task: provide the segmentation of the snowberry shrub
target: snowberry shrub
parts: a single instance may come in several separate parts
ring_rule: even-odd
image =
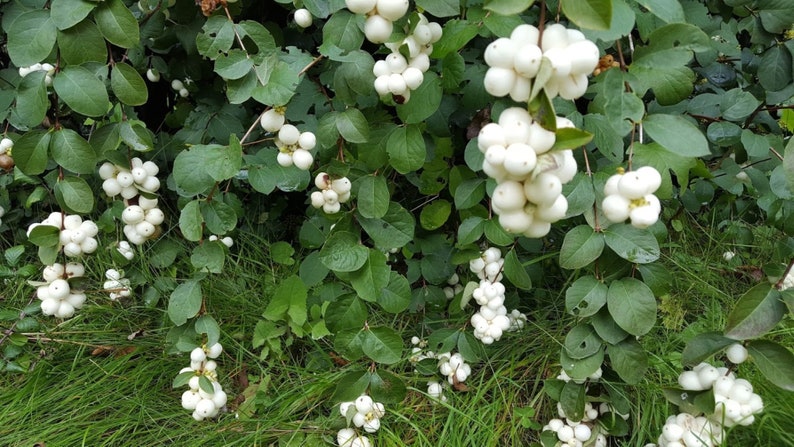
[[[547,386],[568,420],[552,423],[553,443],[597,442],[621,431],[583,420],[592,412],[628,414],[622,386],[641,382],[650,363],[641,341],[656,325],[657,297],[670,292],[657,261],[672,216],[708,211],[729,220],[744,214],[791,235],[791,142],[791,14],[760,1],[736,10],[673,0],[671,8],[652,8],[634,1],[565,1],[549,11],[545,2],[449,2],[396,0],[184,2],[85,2],[75,14],[57,14],[58,1],[22,7],[3,2],[4,70],[0,70],[1,142],[3,237],[38,247],[46,284],[39,284],[42,313],[66,319],[87,299],[71,298],[87,280],[86,295],[130,291],[117,308],[151,290],[151,285],[125,283],[119,271],[139,256],[170,260],[151,271],[172,280],[157,292],[168,296],[169,351],[188,353],[218,343],[220,327],[211,314],[224,300],[206,293],[206,283],[224,272],[235,232],[264,230],[285,240],[271,242],[267,256],[296,268],[280,278],[248,343],[264,358],[281,356],[287,346],[312,337],[306,348],[329,363],[329,346],[346,367],[328,407],[366,395],[393,408],[408,392],[400,369],[412,365],[437,401],[465,388],[465,378],[489,352],[484,346],[527,335],[508,333],[529,323],[529,305],[566,311],[556,315],[566,329],[558,359],[564,373]],[[734,344],[726,355],[731,362],[747,356],[778,386],[791,388],[794,360],[787,349],[762,337],[787,315],[782,298],[791,281],[791,244],[782,244],[768,273],[781,279],[751,288],[730,314],[723,332],[696,337],[684,357],[690,367]],[[214,360],[192,360],[183,404],[198,420],[219,416],[223,407]],[[94,270],[111,274],[79,280],[49,271],[98,249],[109,248],[116,263]],[[426,334],[427,346],[410,355],[397,327]],[[362,429],[338,430],[339,445],[371,445]],[[599,392],[606,410],[564,397]],[[564,304],[534,293],[532,289],[563,290]],[[181,256],[160,256],[175,244],[154,243],[161,238],[177,238]],[[544,271],[570,270],[570,284]],[[749,324],[759,312],[766,325]],[[447,283],[457,274],[463,287]],[[29,30],[41,30],[32,45]]]

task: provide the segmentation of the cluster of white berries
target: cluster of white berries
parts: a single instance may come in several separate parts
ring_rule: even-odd
[[[353,428],[342,428],[337,434],[337,443],[339,447],[370,447],[373,446],[368,436],[358,434]]]
[[[720,425],[704,416],[697,416],[687,413],[680,413],[668,417],[658,440],[658,447],[710,447],[722,445],[722,441],[724,437],[724,431]]]
[[[128,240],[133,244],[140,245],[157,234],[159,225],[164,221],[164,213],[157,207],[158,199],[150,199],[140,196],[137,205],[129,205],[123,210],[121,218],[125,225],[123,231]]]
[[[219,241],[228,248],[232,247],[234,243],[234,240],[229,236],[224,237],[220,237],[217,235],[210,235],[208,239],[210,241]]]
[[[661,208],[660,201],[653,193],[661,186],[661,174],[654,168],[647,165],[636,170],[628,172],[619,172],[608,179],[604,187],[605,198],[602,203],[602,211],[609,221],[617,223],[630,219],[632,226],[639,228],[646,228],[657,222]]]
[[[594,429],[599,426],[597,420],[601,414],[614,413],[626,420],[629,415],[617,413],[608,403],[603,402],[596,409],[591,402],[586,402],[581,420],[575,421],[569,418],[564,411],[561,404],[557,403],[558,418],[551,419],[543,428],[543,432],[549,430],[555,432],[560,443],[557,447],[581,447],[585,445],[596,447],[607,447],[607,436]],[[601,377],[603,370],[599,369],[586,379],[596,383]],[[572,380],[562,369],[556,378],[568,382]],[[574,383],[584,383],[586,380],[575,380]]]
[[[504,262],[499,249],[495,247],[491,247],[482,252],[480,257],[472,259],[469,264],[470,270],[480,278],[479,286],[473,292],[472,297],[481,307],[471,318],[471,323],[474,328],[474,336],[485,344],[491,344],[501,338],[504,332],[520,329],[526,320],[526,316],[517,311],[511,312],[509,317],[507,309],[504,304],[506,288],[501,282]]]
[[[553,74],[544,87],[549,100],[558,95],[565,99],[571,100],[582,96],[586,91],[588,84],[588,76],[597,66],[599,59],[599,51],[596,45],[590,41],[578,30],[568,29],[559,24],[551,24],[546,27],[541,37],[538,29],[531,25],[523,24],[516,27],[509,38],[500,38],[491,43],[485,50],[485,61],[489,66],[484,79],[484,85],[487,92],[497,97],[510,96],[514,101],[523,102],[528,100],[533,80],[537,75],[544,57],[550,64]]]
[[[0,142],[0,155],[8,153],[13,149],[14,143],[10,138],[4,137]]]
[[[453,273],[453,274],[447,281],[447,285],[442,289],[447,299],[452,299],[456,295],[460,293],[464,290],[463,286],[460,283],[460,279],[457,273]]]
[[[594,436],[591,424],[583,420],[576,422],[566,419],[553,418],[543,427],[542,431],[552,431],[556,434],[559,441],[558,447],[582,447],[585,445],[596,447],[607,447],[607,437],[603,434],[599,433]],[[590,406],[592,411],[599,412]]]
[[[442,37],[442,28],[438,23],[429,21],[423,14],[418,14],[419,20],[412,33],[405,37],[402,41],[384,44],[393,52],[384,59],[376,62],[373,68],[373,73],[376,77],[374,87],[379,95],[384,96],[390,94],[401,97],[403,103],[409,100],[411,91],[417,89],[422,83],[424,79],[424,73],[429,69],[430,63],[429,56],[432,52],[434,43]],[[408,59],[401,54],[400,49],[403,45],[407,49]]]
[[[114,301],[122,297],[129,297],[131,293],[130,285],[130,281],[128,278],[124,278],[124,273],[114,269],[108,269],[105,274],[106,280],[103,285],[103,290],[109,293],[109,298]]]
[[[729,427],[737,424],[746,426],[754,423],[754,415],[760,413],[763,409],[763,403],[761,397],[753,391],[752,383],[737,376],[724,367],[717,368],[706,363],[701,363],[689,371],[683,371],[678,380],[679,384],[684,390],[695,391],[713,390],[716,406],[713,414],[710,418],[716,423]],[[730,347],[728,352],[733,363],[740,363],[746,359],[747,355],[746,349],[738,343]]]
[[[116,249],[126,260],[131,261],[134,257],[135,254],[133,249],[129,242],[123,240],[117,242]]]
[[[49,216],[40,223],[34,223],[29,226],[27,233],[29,235],[33,229],[41,225],[46,225],[55,227],[60,230],[59,237],[59,249],[62,249],[65,256],[70,257],[77,257],[83,254],[89,254],[94,252],[97,248],[98,244],[95,238],[98,232],[98,227],[93,221],[87,220],[83,221],[81,217],[77,215],[70,215],[60,212],[52,212]]]
[[[339,408],[340,414],[349,421],[352,421],[354,426],[362,429],[368,433],[374,433],[378,431],[381,425],[380,419],[385,415],[385,408],[383,404],[379,402],[374,402],[369,395],[363,394],[354,401],[342,402]],[[367,436],[358,434],[353,428],[344,428],[339,431],[337,435],[337,442],[340,447],[371,447],[371,442]]]
[[[85,267],[80,263],[69,262],[65,265],[57,263],[44,267],[43,274],[44,282],[34,283],[37,287],[37,298],[41,301],[40,305],[43,315],[61,318],[69,318],[73,316],[76,309],[80,309],[86,301],[86,294],[81,290],[73,290],[67,279],[82,277],[85,273]]]
[[[350,180],[346,177],[337,178],[332,180],[329,174],[321,171],[315,178],[315,185],[319,190],[312,192],[310,196],[311,204],[314,208],[318,209],[322,208],[325,213],[332,214],[339,212],[341,205],[349,200],[352,186]]]
[[[178,92],[181,97],[185,98],[189,96],[189,92],[185,85],[185,81],[186,82],[190,82],[186,79],[184,82],[178,79],[174,79],[171,83],[172,89]]]
[[[679,385],[686,391],[713,391],[715,406],[713,413],[697,416],[684,412],[668,417],[656,444],[647,444],[653,447],[710,447],[721,445],[725,436],[725,427],[740,425],[746,426],[753,423],[756,415],[763,411],[763,402],[761,397],[753,391],[752,384],[746,380],[738,377],[726,367],[715,367],[705,362],[697,365],[691,370],[682,372],[678,378]],[[726,354],[731,363],[740,364],[747,359],[748,354],[743,345],[737,343],[727,347]]]
[[[119,194],[124,199],[127,206],[123,211],[121,217],[124,224],[123,231],[129,242],[139,245],[158,234],[158,228],[163,222],[165,217],[163,212],[158,207],[158,199],[146,197],[140,193],[153,194],[160,188],[160,181],[157,177],[160,168],[152,161],[143,162],[139,157],[131,158],[131,169],[127,170],[109,162],[103,163],[99,169],[99,175],[104,181],[102,187],[106,194],[112,198]]]
[[[265,131],[276,134],[275,143],[279,151],[277,158],[277,162],[283,167],[288,167],[293,165],[302,170],[308,170],[311,166],[314,160],[313,156],[310,151],[314,149],[317,141],[316,136],[313,132],[307,131],[301,132],[295,125],[285,123],[284,108],[271,108],[262,114],[260,121],[260,125]]]
[[[447,352],[437,355],[440,374],[446,377],[449,384],[452,385],[464,382],[471,374],[471,366],[467,364],[460,353],[456,353]]]
[[[101,165],[98,172],[103,181],[102,188],[109,197],[114,197],[118,195],[125,199],[131,199],[137,196],[142,192],[149,193],[155,193],[160,187],[160,180],[156,177],[159,172],[159,168],[154,162],[150,161],[143,162],[140,158],[135,157],[131,161],[132,168],[130,169],[120,167],[110,162],[106,162]]]
[[[485,156],[483,163],[483,171],[498,182],[492,194],[491,208],[499,215],[499,222],[506,231],[535,238],[545,236],[550,230],[551,224],[565,217],[568,207],[567,199],[562,194],[562,185],[570,181],[578,171],[572,150],[550,151],[556,140],[555,133],[545,129],[522,108],[514,107],[502,111],[497,123],[489,123],[482,128],[478,137],[478,147]],[[575,127],[571,121],[562,117],[557,117],[557,128]]]
[[[302,28],[307,28],[312,24],[313,18],[312,14],[309,10],[304,8],[300,8],[295,11],[294,16],[294,20],[297,25]]]
[[[383,43],[387,41],[391,35],[393,30],[393,22],[399,20],[407,13],[409,6],[409,0],[345,0],[347,8],[352,12],[358,14],[363,14],[367,16],[364,28],[365,35],[368,40],[373,43]]]
[[[217,364],[215,360],[223,351],[220,342],[208,347],[204,346],[195,348],[190,354],[191,360],[190,367],[184,368],[179,373],[194,372],[188,383],[190,389],[182,394],[182,405],[184,409],[193,411],[192,417],[198,421],[210,418],[216,417],[227,402],[227,396],[217,379]],[[200,386],[200,377],[206,377],[210,382],[213,388],[212,392],[208,392]]]
[[[55,72],[55,67],[51,64],[47,63],[41,64],[42,63],[37,63],[27,67],[20,67],[18,70],[20,76],[24,78],[29,74],[34,72],[41,71],[47,72],[44,79],[45,85],[50,86],[52,83]]]

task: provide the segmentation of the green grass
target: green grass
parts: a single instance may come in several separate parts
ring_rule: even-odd
[[[298,342],[285,349],[284,358],[259,361],[259,353],[251,347],[251,334],[284,267],[273,265],[262,248],[268,241],[240,235],[225,274],[213,280],[207,288],[208,310],[220,322],[225,351],[219,362],[220,380],[230,396],[230,410],[215,421],[196,423],[180,405],[181,390],[170,385],[179,370],[190,362],[187,356],[165,353],[165,339],[170,325],[162,304],[147,307],[137,299],[119,305],[95,293],[75,318],[60,324],[45,319],[49,330],[29,335],[28,349],[35,354],[35,368],[27,374],[4,373],[0,380],[0,446],[30,447],[39,442],[51,446],[239,446],[332,445],[337,430],[345,425],[330,399],[337,379],[349,368],[322,361],[332,349],[323,340]],[[410,390],[401,405],[389,405],[381,431],[372,438],[377,446],[524,446],[538,439],[533,423],[542,424],[556,413],[555,405],[542,393],[543,379],[557,375],[560,343],[573,319],[562,315],[562,290],[546,290],[542,301],[529,292],[524,298],[541,306],[528,310],[530,322],[521,333],[511,334],[495,344],[485,361],[475,366],[466,392],[447,391],[448,402],[431,404],[424,394],[426,379],[412,374],[409,367],[397,372],[406,379]],[[664,400],[661,387],[674,385],[680,370],[680,352],[692,335],[724,326],[726,311],[753,282],[737,265],[725,262],[721,254],[729,248],[738,251],[745,265],[762,265],[778,241],[777,233],[759,230],[753,243],[735,247],[724,232],[697,228],[695,219],[684,216],[684,231],[671,231],[662,261],[675,280],[667,297],[663,296],[659,324],[640,341],[650,354],[651,366],[643,383],[629,389],[631,435],[613,439],[612,445],[639,447],[655,440],[673,407]],[[793,446],[791,416],[794,412],[794,395],[775,388],[750,364],[741,365],[738,373],[752,381],[766,402],[766,411],[752,426],[732,429],[726,446]],[[1,307],[18,309],[29,300],[32,288],[7,282]],[[794,345],[794,328],[789,318],[777,327],[771,337],[789,346]],[[102,345],[135,348],[133,352],[118,357],[92,355],[92,351]],[[89,266],[89,275],[99,277],[106,259],[101,256]],[[419,319],[413,317],[397,323],[407,325]],[[128,341],[129,334],[144,332]],[[149,272],[141,265],[142,276]]]

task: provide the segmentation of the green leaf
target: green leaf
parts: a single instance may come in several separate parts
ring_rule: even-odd
[[[495,12],[497,14],[505,16],[512,16],[523,12],[531,6],[534,2],[534,0],[486,0],[484,4],[484,9]]]
[[[758,78],[759,82],[763,88],[774,91],[781,90],[789,84],[792,80],[792,53],[782,45],[774,45],[765,52],[761,57],[759,64],[763,69],[758,70]]]
[[[660,249],[657,240],[650,231],[636,228],[628,224],[615,224],[603,230],[604,238],[607,245],[620,257],[633,263],[646,264],[656,261],[660,256]]]
[[[363,353],[376,362],[389,365],[398,362],[402,356],[403,343],[400,334],[392,328],[380,326],[382,327],[374,327],[364,331],[364,338],[362,344],[362,349]]]
[[[209,315],[203,315],[197,319],[194,326],[196,332],[200,334],[207,334],[206,346],[211,346],[217,343],[220,337],[220,327],[215,319]]]
[[[352,371],[342,376],[338,381],[333,395],[331,399],[336,402],[354,401],[356,398],[365,393],[369,386],[372,373],[368,371]]]
[[[771,33],[781,33],[789,29],[794,21],[794,13],[788,0],[756,0],[754,10],[760,10],[758,13],[761,19],[761,23],[764,29]]]
[[[473,179],[467,179],[460,184],[455,191],[455,207],[459,210],[463,210],[471,208],[480,203],[486,195],[485,180],[481,178],[475,178]]]
[[[685,21],[684,11],[678,0],[635,0],[653,14],[666,23],[683,22]]]
[[[669,151],[681,156],[688,157],[700,157],[709,155],[710,151],[706,139],[700,130],[688,120],[679,115],[659,114],[652,114],[647,116],[643,122],[643,127],[649,136],[660,145]]]
[[[634,27],[635,23],[635,14],[633,8],[627,4],[625,0],[612,0],[612,17],[609,29],[604,31],[590,30],[584,30],[585,35],[590,39],[594,41],[597,39],[606,42],[612,42],[630,33]]]
[[[351,107],[340,113],[336,117],[336,126],[341,136],[347,141],[353,143],[364,143],[368,141],[369,137],[369,124],[363,114],[359,109]]]
[[[361,268],[366,263],[369,258],[369,250],[360,243],[358,238],[354,233],[343,231],[338,231],[331,234],[323,246],[320,251],[320,257],[322,264],[334,271],[343,272],[353,272]]]
[[[656,320],[657,304],[652,292],[643,282],[633,278],[623,278],[610,283],[607,295],[607,305],[609,312],[616,323],[624,330],[633,335],[640,336],[645,334],[653,328]]]
[[[743,340],[761,337],[769,331],[782,319],[786,312],[785,306],[781,300],[780,292],[768,284],[761,283],[749,290],[739,299],[734,308],[728,316],[724,332],[726,336],[736,340]]]
[[[625,339],[629,334],[618,326],[610,314],[609,310],[604,307],[591,318],[591,323],[598,334],[605,342],[612,344],[616,344]]]
[[[201,239],[203,232],[203,219],[201,213],[199,200],[192,200],[186,204],[180,213],[179,224],[180,231],[181,231],[184,238],[190,241],[198,241]]]
[[[382,289],[386,287],[389,282],[391,269],[387,262],[386,256],[378,250],[374,249],[369,249],[367,259],[363,266],[350,275],[350,281],[353,288],[361,299],[370,302],[376,302],[381,295]]]
[[[59,243],[60,228],[52,225],[45,225],[41,224],[34,227],[30,232],[28,236],[28,241],[39,247],[57,247]]]
[[[214,185],[216,181],[208,168],[212,164],[217,164],[223,166],[228,156],[224,154],[226,147],[215,144],[209,145],[196,145],[187,150],[180,151],[175,160],[172,173],[180,195],[191,196],[205,192]]]
[[[748,343],[747,347],[750,356],[756,366],[766,378],[775,385],[788,391],[794,391],[794,354],[788,349],[776,343],[765,340],[753,340]]]
[[[451,213],[451,204],[446,200],[438,199],[422,208],[420,215],[420,223],[421,227],[427,230],[436,230],[446,223]]]
[[[111,88],[116,96],[122,103],[135,106],[145,104],[148,99],[148,90],[144,81],[138,72],[128,64],[124,63],[117,63],[113,65],[111,72]]]
[[[201,55],[213,60],[225,53],[229,51],[235,40],[235,24],[222,15],[215,15],[208,18],[202,27],[202,32],[196,35],[196,47]]]
[[[736,340],[728,338],[717,332],[709,332],[698,334],[687,343],[682,353],[682,365],[691,367],[705,361],[712,356],[720,352],[727,347],[735,343]]]
[[[177,286],[171,294],[168,305],[168,316],[175,325],[180,326],[188,321],[187,320],[197,315],[201,307],[202,299],[202,289],[199,281],[195,280],[189,280]]]
[[[57,29],[52,19],[50,11],[41,9],[24,12],[15,19],[7,31],[7,47],[8,55],[13,63],[19,67],[27,67],[45,60],[50,54],[55,44],[57,37]]]
[[[387,213],[389,206],[389,197],[388,185],[384,176],[368,175],[359,178],[355,182],[357,202],[357,210],[364,218],[381,218]]]
[[[52,0],[50,7],[52,20],[59,30],[63,30],[67,29],[77,24],[87,17],[90,13],[97,5],[97,3],[85,0]]]
[[[648,368],[648,355],[636,339],[628,338],[621,342],[607,347],[607,354],[609,357],[611,366],[624,382],[630,385],[639,384]]]
[[[377,302],[385,311],[396,314],[407,309],[411,303],[411,288],[407,279],[402,275],[393,271],[390,274],[389,284],[382,290],[382,294],[378,297]]]
[[[567,418],[573,421],[579,421],[583,418],[585,409],[585,394],[586,390],[584,384],[578,384],[572,381],[568,381],[562,388],[560,396],[560,404]]]
[[[96,164],[96,155],[92,146],[81,136],[76,132],[70,129],[62,128],[53,132],[49,148],[53,160],[65,169],[80,174],[93,174]]]
[[[60,98],[75,112],[92,117],[102,116],[108,112],[110,105],[105,85],[93,72],[81,66],[67,66],[56,75],[53,80],[53,87]]]
[[[415,223],[413,216],[406,210],[396,202],[390,202],[388,212],[381,218],[368,218],[360,217],[359,222],[362,227],[379,248],[390,249],[402,247],[414,239]]]
[[[592,228],[587,225],[579,225],[566,233],[560,251],[560,267],[567,269],[577,269],[585,267],[595,260],[601,255],[605,243],[602,234],[595,232]]]
[[[566,311],[575,316],[584,318],[595,314],[606,304],[608,288],[604,283],[592,276],[585,276],[576,280],[566,291],[565,297],[566,301]]]
[[[562,4],[562,11],[569,20],[581,28],[599,30],[606,30],[610,28],[612,17],[612,4],[611,0],[565,0]]]
[[[426,157],[426,149],[425,142],[420,129],[418,125],[409,125],[401,127],[395,128],[389,136],[387,141],[386,148],[389,158],[391,164],[399,173],[404,174],[418,170],[424,164]]]
[[[382,369],[375,372],[371,375],[369,393],[373,400],[377,402],[381,402],[385,404],[398,404],[402,402],[407,394],[407,390],[404,382],[400,377],[388,371]]]
[[[104,0],[96,9],[94,13],[94,18],[99,29],[106,40],[115,45],[124,48],[131,48],[139,44],[140,40],[140,33],[138,24],[132,13],[124,4],[121,0]]]
[[[416,0],[416,6],[424,10],[428,13],[436,17],[449,17],[458,15],[460,12],[460,5],[459,0]]]
[[[564,342],[564,348],[568,356],[573,359],[582,359],[596,354],[601,348],[602,342],[592,327],[588,324],[584,324],[580,323],[569,330]]]
[[[566,350],[563,348],[560,352],[560,358],[561,366],[568,375],[575,380],[584,380],[597,371],[602,366],[604,359],[604,349],[599,349],[597,353],[591,356],[581,359],[573,359],[568,355]]]
[[[441,103],[442,95],[441,81],[437,75],[431,71],[427,71],[424,75],[423,83],[414,91],[410,92],[412,97],[417,99],[407,101],[402,104],[396,106],[398,115],[405,124],[415,124],[422,123],[437,111]]]
[[[270,302],[263,313],[263,317],[272,321],[284,320],[288,316],[293,332],[298,327],[302,326],[307,320],[307,306],[306,308],[307,291],[306,287],[297,275],[292,275],[281,281]]]
[[[230,80],[240,79],[250,72],[254,65],[253,61],[246,52],[240,49],[232,49],[226,54],[221,54],[215,61],[214,70],[217,74],[225,79]]]
[[[17,168],[27,175],[36,175],[42,173],[45,169],[49,159],[48,150],[51,138],[51,133],[46,131],[36,130],[31,130],[23,134],[15,143],[13,149],[14,160]]]
[[[17,88],[16,105],[15,111],[20,118],[23,124],[33,127],[38,126],[43,120],[49,107],[49,102],[47,94],[47,89],[44,83],[45,73],[41,71],[30,74],[21,80]]]
[[[356,50],[360,48],[364,40],[363,27],[364,17],[346,10],[341,10],[334,13],[325,23],[322,30],[323,38],[323,44],[320,48],[321,53],[326,54],[330,45],[346,51]]]
[[[731,146],[740,142],[742,129],[737,124],[725,121],[723,121],[710,123],[707,129],[707,139],[718,146],[725,147]]]
[[[91,188],[83,178],[72,176],[65,176],[56,183],[54,190],[57,201],[64,209],[71,213],[80,214],[88,214],[93,210],[94,204],[94,194]]]
[[[129,146],[134,150],[141,152],[145,152],[153,149],[152,135],[141,122],[133,122],[129,121],[122,121],[119,125],[119,134],[123,142]]]
[[[731,121],[739,121],[744,119],[751,115],[762,102],[757,99],[749,92],[744,91],[738,87],[725,92],[722,96],[720,104],[720,110],[724,119]],[[758,73],[760,78],[761,72],[765,72],[774,68],[764,64],[765,69]],[[788,69],[789,74],[792,72],[790,63]],[[773,91],[778,89],[769,89]]]
[[[465,219],[458,227],[457,239],[458,241],[457,245],[461,246],[470,244],[475,242],[481,238],[485,227],[485,219],[478,216],[473,216]]]
[[[528,290],[532,288],[531,278],[522,264],[519,259],[515,248],[512,248],[507,254],[504,259],[504,269],[503,267],[504,274],[509,281],[516,287],[523,290]]]
[[[202,216],[207,228],[210,233],[220,235],[225,234],[237,227],[237,216],[233,208],[229,205],[217,199],[210,201],[202,201],[200,207]]]
[[[594,136],[592,133],[582,130],[574,128],[561,128],[556,130],[555,135],[556,141],[550,150],[558,150],[578,148],[585,145],[591,141]]]
[[[83,21],[68,29],[58,32],[57,40],[62,62],[71,65],[79,65],[91,61],[107,63],[107,46],[105,40],[92,20],[83,20]]]
[[[452,52],[456,52],[462,48],[479,33],[479,27],[476,23],[472,23],[465,20],[451,19],[444,24],[442,37],[439,41],[433,44],[433,51],[430,58],[437,59],[443,58],[448,54]]]
[[[364,324],[368,316],[366,303],[355,295],[350,294],[344,297],[335,302],[326,311],[324,316],[329,329],[335,333],[348,329],[360,329]]]
[[[748,129],[743,129],[741,135],[740,140],[749,157],[763,157],[768,152],[770,144],[766,137],[755,133]]]
[[[191,255],[190,259],[194,269],[198,271],[205,271],[209,273],[221,273],[222,271],[225,260],[225,253],[220,243],[214,242],[206,241],[201,245],[195,247]]]
[[[252,97],[257,101],[268,106],[278,106],[287,104],[294,94],[297,88],[299,80],[297,72],[294,72],[285,62],[279,61],[274,68],[267,81],[264,85],[259,85],[255,87],[252,93]]]
[[[713,412],[715,404],[714,399],[714,394],[712,390],[700,391],[685,390],[677,388],[664,388],[663,393],[668,401],[678,406],[680,411],[692,414],[699,414],[704,413],[709,414]]]

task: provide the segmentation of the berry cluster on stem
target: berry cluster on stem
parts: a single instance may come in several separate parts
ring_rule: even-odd
[[[660,173],[654,168],[647,165],[634,171],[617,173],[609,178],[604,187],[605,198],[602,203],[602,211],[609,221],[617,223],[630,219],[631,225],[638,228],[646,228],[654,224],[658,220],[661,209],[660,201],[653,193],[660,187],[662,179]]]
[[[315,178],[315,185],[319,190],[311,193],[310,198],[312,206],[317,209],[321,209],[328,214],[334,214],[339,212],[342,203],[346,203],[350,199],[352,185],[350,181],[347,177],[332,179],[329,174],[320,171]]]
[[[223,390],[219,382],[216,370],[218,365],[214,359],[219,357],[222,352],[222,346],[219,342],[211,346],[203,346],[194,348],[190,355],[191,360],[190,367],[183,368],[179,373],[193,373],[188,382],[189,389],[182,394],[182,405],[184,409],[193,411],[192,416],[197,421],[216,417],[225,406],[227,402],[227,395]],[[201,385],[202,378],[207,378],[209,385]]]

